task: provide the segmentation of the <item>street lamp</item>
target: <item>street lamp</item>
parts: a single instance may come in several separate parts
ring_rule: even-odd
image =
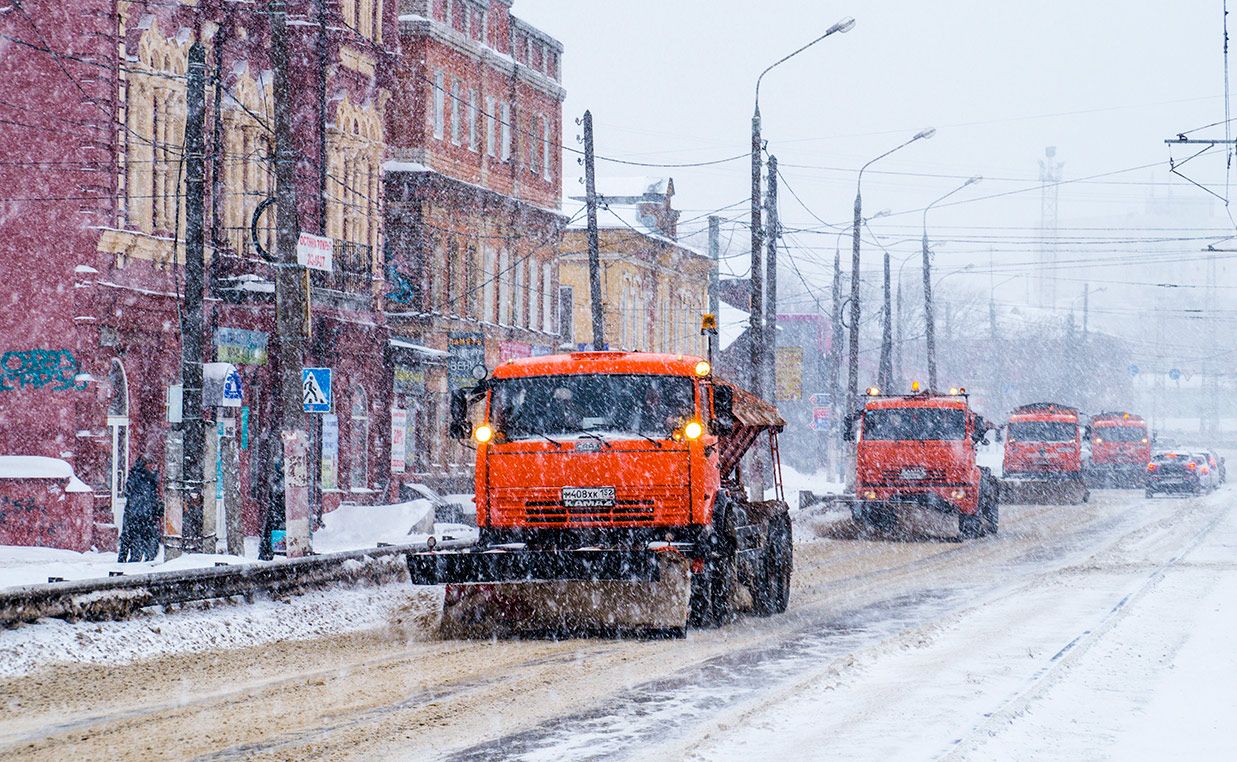
[[[848,401],[854,401],[858,395],[858,369],[859,355],[858,350],[860,310],[859,300],[860,296],[859,270],[860,266],[860,227],[862,219],[861,184],[863,171],[873,163],[918,140],[930,138],[935,134],[935,128],[928,128],[917,133],[909,140],[867,162],[860,169],[857,181],[857,189],[854,206],[852,270],[851,287],[851,322],[849,334]]]
[[[764,398],[761,368],[766,358],[763,316],[764,312],[764,297],[761,279],[763,234],[761,223],[761,120],[759,108],[759,90],[762,79],[769,71],[835,33],[851,31],[856,21],[851,17],[845,17],[827,29],[824,34],[767,67],[759,76],[756,82],[752,123],[751,162],[751,197],[750,201],[751,233],[751,301],[750,305],[751,363],[753,371],[753,392]],[[775,258],[770,259],[770,277],[775,277]],[[775,313],[776,303],[769,306]]]
[[[927,213],[932,207],[954,194],[971,185],[982,181],[982,176],[974,176],[965,181],[962,185],[954,189],[927,205],[923,212],[922,256],[925,309],[925,327],[926,345],[930,388],[935,390],[937,382],[937,371],[935,345],[935,331],[932,304],[932,286],[930,277],[930,257],[926,221]]]
[[[884,210],[864,220],[864,225],[883,252],[884,268],[883,307],[882,336],[879,365],[877,380],[877,386],[882,389],[887,389],[891,387],[892,366],[892,327],[891,278],[890,252],[871,229],[869,224],[871,220],[890,214],[890,210]]]

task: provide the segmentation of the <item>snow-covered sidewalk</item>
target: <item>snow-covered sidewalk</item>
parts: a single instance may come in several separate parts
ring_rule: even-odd
[[[58,581],[77,581],[104,578],[117,574],[127,575],[213,567],[219,564],[235,565],[264,563],[258,560],[258,539],[250,536],[246,541],[244,556],[221,554],[185,554],[168,561],[161,550],[155,561],[119,563],[115,552],[84,552],[40,547],[0,546],[0,589]],[[345,505],[323,516],[324,526],[313,535],[312,546],[316,553],[329,553],[374,548],[380,545],[422,545],[433,535],[436,541],[451,544],[469,544],[477,538],[477,528],[461,524],[434,522],[433,507],[428,500],[419,499],[397,504],[377,506]],[[471,496],[449,496],[452,502],[471,502]]]

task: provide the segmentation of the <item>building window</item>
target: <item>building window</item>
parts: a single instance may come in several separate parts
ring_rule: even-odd
[[[542,263],[542,272],[541,305],[542,313],[541,330],[549,334],[552,330],[552,325],[553,313],[552,309],[553,277],[553,271],[551,263]]]
[[[470,243],[466,248],[465,260],[466,272],[465,286],[466,290],[465,295],[466,308],[464,313],[468,318],[481,319],[479,284],[483,271],[480,251],[475,244]]]
[[[504,161],[510,161],[512,157],[511,124],[511,107],[509,103],[503,102],[501,106],[500,118],[501,122],[501,159]]]
[[[496,323],[496,270],[497,254],[492,246],[485,246],[483,277],[485,281],[483,291],[484,306],[483,311],[483,319],[489,323]]]
[[[440,140],[444,137],[445,80],[444,72],[437,71],[434,76],[433,109],[433,131],[434,137]]]
[[[527,323],[526,318],[526,281],[525,276],[527,263],[527,259],[517,259],[514,275],[515,303],[515,315],[514,324],[518,327],[526,327]]]
[[[575,340],[573,328],[574,309],[573,298],[573,287],[560,284],[559,291],[559,333],[564,344],[575,345]]]
[[[529,171],[535,174],[541,174],[537,165],[538,158],[538,154],[536,150],[537,117],[530,115],[528,121],[527,160]]]
[[[493,96],[486,96],[485,101],[486,145],[486,152],[488,156],[493,157],[496,155],[495,115],[496,101]]]
[[[509,253],[505,250],[500,253],[498,264],[498,271],[497,275],[499,286],[498,303],[499,311],[497,323],[504,325],[509,325],[511,321],[511,309],[512,305],[511,292],[511,274],[509,270]]]
[[[552,174],[550,156],[550,140],[548,119],[544,117],[541,120],[542,173],[545,179],[549,180]]]
[[[461,125],[460,114],[461,86],[459,80],[453,78],[451,92],[451,142],[457,146],[461,145]]]
[[[468,130],[469,150],[476,152],[479,150],[478,119],[478,106],[477,91],[471,88],[468,92]]]
[[[350,443],[351,476],[350,483],[351,489],[365,489],[368,485],[368,460],[367,462],[369,424],[367,411],[366,394],[360,385],[354,387],[352,397]]]

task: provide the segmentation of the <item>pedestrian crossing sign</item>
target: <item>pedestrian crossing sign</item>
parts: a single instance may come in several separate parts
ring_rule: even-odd
[[[304,368],[302,372],[303,408],[305,412],[314,413],[330,413],[332,409],[332,372],[330,368]]]

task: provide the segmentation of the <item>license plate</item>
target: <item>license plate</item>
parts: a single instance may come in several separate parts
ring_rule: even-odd
[[[919,468],[914,468],[910,469],[901,469],[901,478],[905,480],[923,480],[926,476],[926,470]]]
[[[563,487],[561,494],[563,505],[568,508],[584,508],[613,507],[615,503],[616,488],[612,486],[607,487]]]

